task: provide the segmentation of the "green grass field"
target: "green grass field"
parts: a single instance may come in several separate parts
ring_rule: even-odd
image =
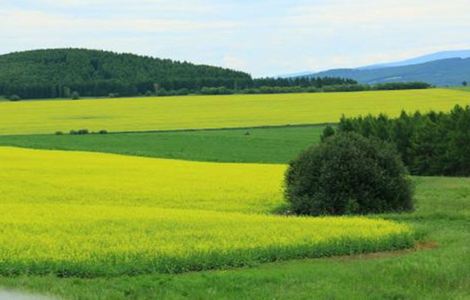
[[[128,133],[76,135],[30,135],[0,136],[0,145],[7,146],[13,146],[42,149],[63,150],[70,150],[102,152],[152,157],[169,158],[200,161],[231,162],[276,163],[285,163],[294,158],[301,151],[311,145],[319,142],[324,126],[291,126],[289,127],[259,128],[226,130],[213,130],[166,132]]]
[[[190,131],[123,133],[79,135],[52,135],[53,131],[83,128],[123,131],[194,128],[214,128],[284,124],[336,122],[342,112],[351,115],[384,112],[394,114],[403,109],[448,110],[455,104],[470,104],[466,91],[434,90],[331,94],[191,97],[0,103],[0,112],[6,117],[0,121],[0,139],[0,286],[71,299],[389,299],[468,299],[470,292],[470,178],[412,177],[416,188],[416,211],[411,213],[374,215],[367,218],[300,218],[271,215],[284,204],[282,193],[282,178],[286,165],[265,163],[286,163],[309,145],[318,143],[323,126],[313,126]],[[416,236],[419,240],[417,247],[399,250],[410,246]],[[8,146],[68,151],[52,151],[22,149]],[[348,253],[361,253],[353,256],[323,257]],[[191,161],[168,160],[163,158],[177,158]],[[396,251],[370,253],[388,249]]]
[[[386,113],[392,116],[399,114],[401,110],[411,111],[420,110],[424,112],[430,110],[447,111],[457,104],[464,105],[470,104],[467,92],[447,89],[418,90],[330,93],[295,94],[251,95],[208,96],[190,96],[178,97],[98,99],[75,100],[0,102],[0,135],[13,134],[34,134],[38,133],[49,134],[59,131],[67,131],[85,128],[94,131],[104,129],[110,131],[135,131],[216,128],[251,127],[256,126],[298,124],[318,124],[338,121],[342,114],[353,116],[368,114]]]

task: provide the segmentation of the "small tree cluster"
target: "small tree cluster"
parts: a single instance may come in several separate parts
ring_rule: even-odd
[[[87,129],[81,129],[77,130],[70,130],[69,134],[72,135],[82,135],[89,134],[89,130]]]
[[[367,137],[373,137],[395,144],[404,162],[412,174],[419,175],[435,175],[470,176],[470,106],[463,107],[455,106],[453,110],[448,113],[437,113],[432,111],[425,114],[418,113],[408,114],[404,112],[397,118],[393,119],[384,115],[353,118],[342,118],[337,128],[337,132],[355,132]],[[331,128],[325,134],[331,135]]]
[[[319,215],[330,215],[359,214],[407,211],[413,209],[412,196],[412,190],[405,167],[394,147],[376,139],[371,140],[354,133],[342,133],[326,138],[320,145],[311,147],[290,163],[289,167],[286,173],[286,197],[290,203],[292,211],[298,214]]]
[[[14,102],[16,101],[20,101],[21,99],[21,97],[15,94],[14,95],[10,95],[8,98],[9,100]]]
[[[78,92],[77,91],[73,91],[71,95],[71,99],[74,100],[76,100],[80,99],[80,96]]]

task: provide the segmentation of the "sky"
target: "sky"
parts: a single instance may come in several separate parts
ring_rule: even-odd
[[[282,75],[305,71],[317,71],[341,67],[354,67],[403,59],[444,50],[470,49],[470,0],[348,0],[292,0],[288,1],[272,0],[121,0],[0,0],[0,54],[31,49],[74,47],[100,49],[132,53],[219,66],[245,71],[256,77]]]

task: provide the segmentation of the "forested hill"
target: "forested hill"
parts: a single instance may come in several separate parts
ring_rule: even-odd
[[[47,49],[12,53],[0,56],[0,94],[12,100],[18,100],[22,98],[45,98],[91,96],[108,96],[112,97],[123,96],[150,95],[183,95],[192,93],[205,94],[260,93],[312,92],[323,91],[323,86],[334,90],[347,88],[358,83],[354,80],[328,77],[294,78],[264,78],[254,79],[247,73],[216,67],[129,54],[120,54],[106,51],[79,49]]]
[[[175,90],[184,88],[193,89],[204,87],[227,87],[232,88],[238,85],[245,85],[253,80],[249,74],[213,66],[197,65],[190,63],[130,54],[119,54],[107,51],[79,49],[47,49],[12,53],[0,56],[0,95],[8,95],[17,94],[24,98],[68,97],[72,91],[76,91],[83,96],[103,96],[113,93],[124,95],[133,95],[142,94],[160,89]]]

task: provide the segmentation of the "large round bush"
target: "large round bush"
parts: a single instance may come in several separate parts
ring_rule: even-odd
[[[309,148],[291,163],[286,173],[286,196],[291,205],[291,209],[297,214],[322,215],[360,214],[407,211],[413,209],[412,196],[412,187],[407,175],[406,169],[398,153],[392,145],[376,140],[372,140],[354,133],[341,133],[328,138],[320,145]]]

